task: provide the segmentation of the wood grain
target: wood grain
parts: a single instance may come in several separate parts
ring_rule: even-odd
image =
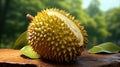
[[[25,57],[20,54],[19,50],[11,49],[0,49],[0,67],[17,67],[15,66],[20,67],[120,67],[120,53],[112,54],[90,54],[86,51],[83,52],[81,56],[79,56],[77,60],[75,62],[67,63],[58,63],[46,60],[40,59],[30,59]]]

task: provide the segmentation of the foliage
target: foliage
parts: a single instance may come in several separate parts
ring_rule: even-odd
[[[28,45],[27,35],[27,31],[24,32],[16,39],[14,47],[15,49],[19,49],[26,45]]]
[[[115,44],[111,42],[107,42],[100,44],[96,46],[93,46],[92,48],[88,50],[88,52],[93,53],[99,53],[103,52],[108,53],[119,53],[120,51],[120,47]]]
[[[83,9],[82,6],[82,0],[34,0],[36,1],[31,0],[27,1],[29,0],[0,0],[0,31],[1,29],[0,36],[1,40],[0,41],[0,46],[1,48],[5,48],[9,47],[14,48],[12,47],[14,43],[17,38],[22,32],[26,31],[27,27],[28,26],[30,21],[25,18],[26,14],[28,14],[28,13],[34,16],[35,16],[37,12],[47,8],[58,8],[64,10],[68,12],[74,16],[75,16],[75,18],[79,20],[82,25],[84,26],[87,31],[89,40],[89,46],[87,47],[90,47],[96,44],[98,44],[107,41],[111,41],[119,44],[120,40],[120,35],[119,37],[120,31],[119,32],[120,22],[120,8],[114,8],[106,12],[102,11],[99,7],[100,6],[100,2],[97,0],[92,0],[91,4],[89,5],[87,9]]]
[[[99,7],[100,6],[100,2],[97,0],[92,0],[86,11],[87,11],[89,17],[93,17],[97,15],[98,16],[102,15],[102,12]]]
[[[92,44],[88,46],[90,47],[93,46],[93,45],[101,43],[107,41],[106,39],[112,34],[108,31],[108,24],[106,20],[105,19],[105,13],[99,8],[100,4],[101,3],[97,0],[92,0],[90,4],[86,10],[86,14],[87,13],[89,18],[88,19],[88,25],[86,27],[88,28],[86,28],[88,32],[89,36],[88,36],[90,43],[88,44]]]
[[[28,46],[24,46],[21,50],[20,48],[20,53],[25,56],[32,59],[39,58],[40,58],[40,55],[35,52],[30,45],[26,45]]]
[[[114,8],[109,10],[109,11],[106,12],[106,21],[107,21],[109,26],[108,30],[110,31],[111,35],[112,36],[108,37],[108,40],[112,41],[116,43],[119,43],[119,46],[120,44],[119,42],[120,42],[120,35],[119,37],[120,33],[120,8],[118,7],[119,8]]]

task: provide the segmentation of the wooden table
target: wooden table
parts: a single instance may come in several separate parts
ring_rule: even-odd
[[[21,55],[19,51],[20,50],[10,49],[0,49],[0,67],[120,67],[120,53],[112,54],[90,54],[86,51],[83,52],[81,56],[79,56],[77,60],[75,62],[67,63],[58,63],[45,60],[39,59],[32,59],[26,58],[22,56]]]

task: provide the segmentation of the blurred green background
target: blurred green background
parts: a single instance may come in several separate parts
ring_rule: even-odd
[[[58,8],[64,10],[68,12],[74,16],[76,16],[74,17],[80,21],[80,22],[85,28],[86,29],[89,36],[88,35],[89,42],[87,47],[90,48],[95,45],[98,44],[105,42],[113,42],[117,44],[118,45],[120,45],[120,7],[114,7],[105,11],[101,9],[100,8],[101,2],[100,4],[99,0],[91,0],[91,1],[87,8],[82,8],[83,0],[0,0],[0,48],[13,48],[14,43],[18,36],[23,32],[27,30],[27,27],[30,22],[27,18],[26,20],[26,14],[28,14],[28,13],[34,16],[35,16],[37,12],[43,10],[47,8]]]

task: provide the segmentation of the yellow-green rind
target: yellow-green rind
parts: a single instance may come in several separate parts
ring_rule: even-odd
[[[29,24],[28,29],[28,39],[29,43],[37,53],[41,55],[41,57],[54,61],[61,62],[66,62],[75,61],[78,55],[79,57],[81,53],[84,49],[87,43],[87,34],[83,27],[82,27],[78,21],[73,18],[75,17],[73,17],[67,13],[61,10],[57,9],[47,9],[41,12],[38,12],[37,16],[35,16],[35,17],[31,23]],[[51,11],[59,13],[63,15],[73,22],[79,29],[79,31],[83,34],[81,34],[83,37],[83,44],[77,44],[80,42],[75,35],[71,30],[69,26],[68,28],[68,24],[67,26],[64,21],[58,17],[57,17],[53,15],[48,15],[47,11],[48,12],[53,12]]]

